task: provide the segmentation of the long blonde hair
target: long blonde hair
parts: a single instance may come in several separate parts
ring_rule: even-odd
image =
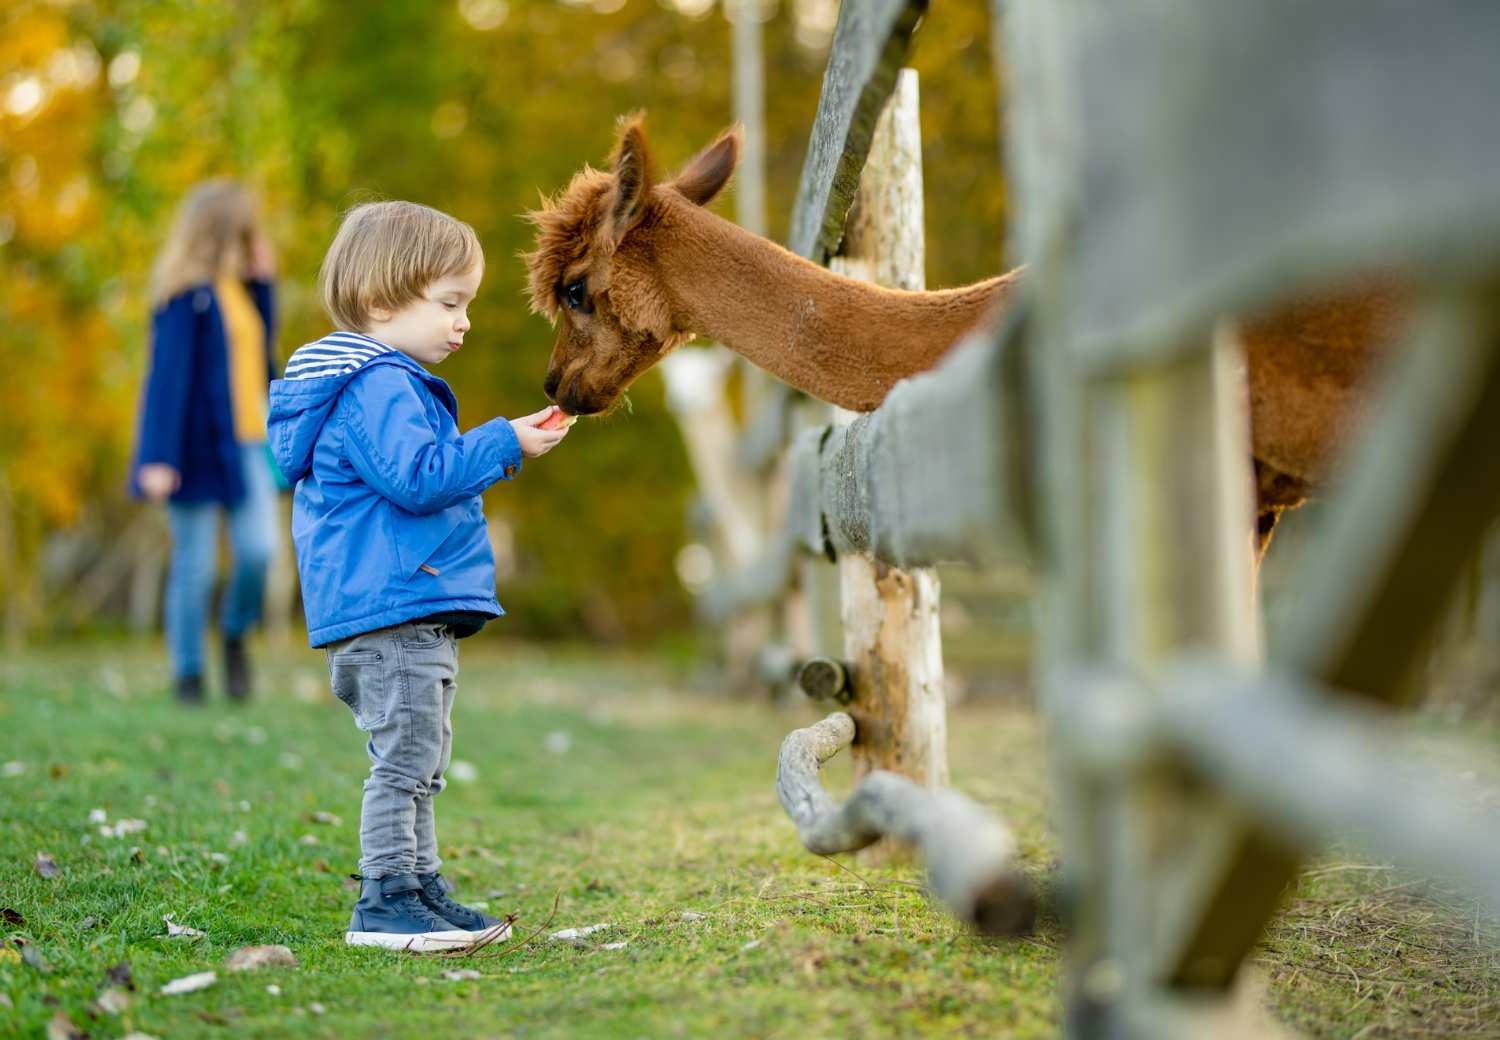
[[[152,306],[159,306],[187,288],[213,282],[223,274],[243,266],[250,256],[251,244],[258,229],[258,215],[254,197],[241,183],[229,178],[216,178],[196,184],[180,204],[170,233],[154,264],[151,280]]]

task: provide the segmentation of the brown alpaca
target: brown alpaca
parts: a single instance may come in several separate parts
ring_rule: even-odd
[[[671,180],[657,182],[639,116],[624,120],[610,173],[585,167],[559,195],[528,216],[537,227],[537,249],[526,256],[532,308],[560,327],[544,385],[548,396],[571,415],[596,414],[609,408],[632,381],[677,346],[698,335],[717,340],[788,383],[822,400],[861,412],[876,408],[896,381],[933,367],[949,348],[1018,286],[1020,270],[952,291],[897,291],[839,276],[711,213],[705,206],[725,186],[738,160],[739,132],[727,129]],[[1363,381],[1400,314],[1398,290],[1377,284],[1249,321],[1245,327],[1252,436],[1260,514],[1260,546],[1263,550],[1281,510],[1303,502],[1356,417]]]

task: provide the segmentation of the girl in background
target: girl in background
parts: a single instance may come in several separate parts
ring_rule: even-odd
[[[267,569],[278,545],[277,482],[266,446],[268,384],[276,374],[271,347],[274,328],[274,254],[260,225],[253,196],[230,178],[198,183],[185,198],[152,273],[151,367],[144,388],[131,485],[135,495],[167,506],[172,543],[164,619],[177,699],[197,704],[204,699],[204,632],[217,571],[220,520],[227,517],[233,569],[219,612],[226,694],[235,701],[248,698],[252,682],[243,639],[261,615]]]

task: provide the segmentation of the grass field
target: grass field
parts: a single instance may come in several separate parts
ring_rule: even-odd
[[[519,915],[518,937],[546,928],[523,948],[448,960],[345,947],[365,753],[347,711],[330,697],[321,655],[295,648],[261,671],[262,696],[252,705],[185,711],[168,704],[160,652],[117,645],[31,649],[0,667],[0,899],[7,945],[0,953],[0,1035],[43,1036],[60,1014],[91,1036],[470,1037],[1054,1036],[1059,1030],[1057,922],[1048,914],[1030,939],[997,941],[970,935],[921,895],[917,868],[870,869],[806,854],[776,802],[772,785],[779,739],[817,714],[715,698],[693,688],[688,674],[654,661],[592,653],[545,653],[476,642],[465,652],[455,717],[457,778],[437,802],[441,848],[458,895]],[[1312,866],[1256,957],[1255,983],[1275,1017],[1310,1036],[1500,1036],[1500,965],[1493,928],[1460,899],[1343,848]],[[967,701],[949,719],[954,785],[1001,812],[1019,833],[1026,870],[1047,889],[1056,872],[1040,726],[1030,711]],[[1500,790],[1500,739],[1490,730],[1462,734],[1479,798]],[[300,965],[229,974],[223,960],[238,946],[284,943]],[[95,1006],[110,969],[127,962],[134,982],[123,1010]],[[164,982],[204,970],[219,973],[212,987],[185,995],[160,995]],[[547,938],[550,931],[606,922],[580,946]],[[828,785],[847,790],[847,763],[836,763]],[[1432,733],[1435,755],[1451,756],[1450,734]],[[165,917],[204,936],[168,937]],[[42,876],[39,852],[56,861],[56,876]]]

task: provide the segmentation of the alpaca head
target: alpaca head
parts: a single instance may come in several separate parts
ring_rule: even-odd
[[[740,137],[735,127],[723,132],[673,179],[657,184],[639,114],[624,119],[609,173],[585,167],[561,193],[527,216],[537,228],[537,250],[526,255],[532,311],[546,316],[559,329],[544,385],[547,396],[571,415],[595,414],[609,408],[632,381],[693,334],[674,322],[668,294],[657,270],[653,242],[666,207],[683,202],[705,206],[722,188],[734,170]]]

